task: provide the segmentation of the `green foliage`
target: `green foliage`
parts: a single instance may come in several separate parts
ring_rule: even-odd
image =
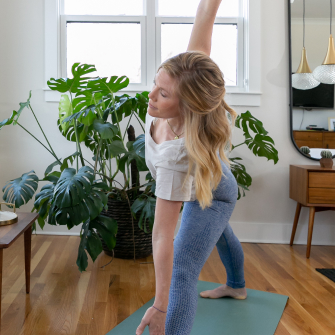
[[[138,171],[148,171],[148,169],[145,162],[145,158],[142,157],[137,154],[133,146],[134,141],[128,141],[126,145],[128,149],[128,152],[124,154],[119,163],[119,168],[121,172],[125,173],[125,165],[126,163],[130,164],[131,161],[134,160],[136,161]]]
[[[32,169],[30,172],[24,174],[20,177],[10,181],[6,183],[6,185],[2,188],[2,192],[4,192],[3,198],[5,202],[10,203],[14,203],[16,208],[21,208],[19,207],[31,200],[38,187],[38,177]]]
[[[0,131],[5,125],[9,125],[13,123],[14,122],[14,118],[17,116],[17,112],[15,110],[11,113],[13,114],[8,118],[4,120],[1,122],[0,123]]]
[[[268,133],[263,126],[263,123],[252,115],[249,111],[244,112],[236,118],[235,125],[236,127],[243,130],[243,134],[245,138],[245,143],[252,152],[257,156],[261,157],[265,157],[269,160],[273,160],[275,165],[278,161],[278,151],[274,147],[274,141],[270,136],[266,136]],[[254,138],[251,134],[250,134],[250,130],[256,134]]]
[[[8,118],[0,122],[0,131],[3,126],[12,124],[15,125],[16,125],[21,114],[24,108],[28,108],[30,106],[31,92],[30,90],[29,95],[29,97],[26,102],[23,102],[19,103],[20,107],[18,111],[13,110],[11,117]]]
[[[77,264],[80,271],[84,271],[87,267],[88,263],[88,259],[85,249],[88,253],[94,262],[97,257],[102,251],[102,245],[99,237],[97,233],[99,233],[102,237],[109,249],[112,250],[116,245],[117,223],[114,219],[102,215],[98,215],[94,220],[88,220],[83,223],[82,230],[81,241],[79,246],[78,253]]]
[[[238,196],[237,200],[241,199],[241,193],[240,189],[241,189],[243,193],[243,198],[245,195],[245,190],[249,190],[248,188],[251,184],[252,183],[252,179],[250,175],[246,172],[245,166],[238,162],[235,161],[239,160],[243,160],[242,159],[238,157],[230,158],[231,159],[229,160],[233,162],[233,164],[231,164],[231,171],[235,177],[236,180],[239,188],[238,189]]]
[[[263,126],[263,123],[252,115],[248,110],[237,117],[235,121],[235,126],[243,131],[245,141],[237,145],[232,145],[232,149],[231,152],[237,147],[246,143],[247,146],[255,156],[264,157],[268,160],[273,160],[275,165],[278,161],[278,152],[275,148],[273,139],[267,135],[268,133]],[[247,173],[244,165],[239,162],[235,162],[238,160],[241,161],[242,159],[238,157],[228,158],[232,162],[231,166],[231,170],[237,181],[238,185],[238,201],[241,197],[241,192],[245,197],[245,190],[249,190],[252,180],[251,176]],[[251,132],[255,133],[254,138]]]
[[[70,125],[69,123],[64,123],[64,120],[66,120],[72,115],[73,111],[72,105],[68,95],[64,94],[60,96],[62,97],[61,98],[59,104],[59,120],[63,131],[65,132],[69,129]],[[73,122],[71,122],[72,124],[73,126]]]
[[[76,93],[86,88],[88,81],[89,77],[84,77],[92,72],[96,71],[95,66],[93,65],[84,64],[80,65],[80,63],[74,63],[71,70],[73,78],[61,78],[57,79],[51,78],[47,83],[50,89],[63,93],[67,92],[72,93]]]
[[[138,224],[139,228],[144,230],[147,234],[146,223],[148,220],[150,232],[151,230],[152,232],[154,222],[154,218],[156,203],[156,199],[155,199],[151,197],[143,197],[141,198],[137,198],[132,205],[131,208],[134,213],[141,211]],[[143,229],[142,222],[144,223],[144,227]]]
[[[129,79],[125,76],[119,77],[119,78],[116,76],[112,76],[108,82],[106,77],[102,78],[99,78],[92,80],[89,81],[88,86],[91,92],[97,93],[101,93],[104,97],[105,96],[111,93],[115,93],[122,89],[123,88],[127,87],[129,83]]]

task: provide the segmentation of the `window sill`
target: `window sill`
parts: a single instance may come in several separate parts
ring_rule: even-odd
[[[225,99],[228,105],[235,106],[256,107],[261,105],[261,98],[262,92],[229,92],[229,88]],[[60,93],[56,91],[51,90],[48,88],[43,89],[46,102],[59,102],[62,94],[65,93]],[[146,90],[143,86],[143,89],[138,88],[134,89],[122,90],[116,93],[118,95],[127,94],[134,97],[136,93],[141,92]]]

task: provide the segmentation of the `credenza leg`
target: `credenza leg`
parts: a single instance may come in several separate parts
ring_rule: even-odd
[[[301,205],[298,201],[297,204],[295,216],[293,225],[292,230],[290,244],[291,247],[293,244],[294,239],[297,227],[300,214],[301,210]]]
[[[313,230],[314,221],[315,213],[315,207],[311,206],[309,212],[309,221],[308,234],[307,245],[306,258],[309,258],[310,256],[311,245]]]
[[[25,263],[25,268],[26,288],[26,293],[29,293],[30,291],[30,281],[31,261],[31,241],[32,231],[32,227],[30,226],[24,233],[24,243]]]
[[[0,333],[1,331],[1,304],[2,288],[2,277],[3,261],[3,250],[1,247],[0,252]]]

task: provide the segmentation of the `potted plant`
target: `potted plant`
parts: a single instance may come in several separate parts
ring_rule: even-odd
[[[322,150],[321,153],[320,166],[324,168],[332,168],[333,165],[332,152],[328,150]]]
[[[87,252],[94,261],[102,251],[102,242],[99,235],[110,251],[114,250],[119,236],[119,230],[123,219],[125,224],[124,234],[128,236],[128,244],[135,248],[134,230],[138,228],[143,235],[139,238],[140,242],[147,236],[150,241],[145,247],[150,250],[151,246],[151,234],[153,226],[156,201],[155,192],[155,183],[145,163],[145,138],[143,125],[148,105],[148,92],[137,93],[134,98],[127,95],[118,96],[114,94],[129,84],[129,80],[126,76],[105,78],[87,76],[96,70],[93,65],[75,63],[72,67],[73,78],[50,79],[47,84],[51,89],[63,93],[59,103],[59,118],[57,122],[58,128],[62,135],[75,146],[75,152],[62,160],[56,155],[30,104],[31,93],[26,103],[20,103],[20,110],[13,112],[11,116],[0,123],[0,128],[9,125],[18,125],[37,140],[56,159],[46,169],[43,179],[39,179],[33,170],[16,179],[9,181],[3,188],[5,202],[14,202],[17,208],[31,200],[36,192],[39,181],[48,182],[35,197],[33,211],[39,211],[38,222],[42,230],[46,222],[53,225],[65,225],[70,229],[77,225],[82,224],[77,262],[80,271],[85,270],[88,264]],[[273,145],[273,141],[259,120],[248,111],[238,116],[235,122],[236,127],[244,131],[245,142],[231,147],[233,149],[244,144],[257,156],[272,159],[276,165],[279,156]],[[239,157],[229,158],[232,162],[232,171],[239,185],[238,200],[251,184],[252,178],[247,172]],[[47,145],[41,142],[17,120],[26,107],[31,111],[45,138]],[[133,126],[128,126],[133,117],[137,119],[144,133],[135,137]],[[121,134],[120,121],[124,118],[128,118],[127,131],[129,141],[125,144],[126,133]],[[82,144],[90,149],[93,157],[93,163],[84,158],[81,148]],[[140,185],[139,171],[147,172],[144,185]],[[128,215],[124,210],[122,219],[117,212],[123,206],[128,206]],[[123,177],[124,185],[117,182],[115,176],[120,173]],[[111,159],[116,161],[116,170],[112,171]],[[69,168],[70,163],[77,168]],[[131,251],[134,258],[136,250]],[[252,135],[250,130],[257,135]]]
[[[143,185],[139,185],[132,188],[131,192],[126,192],[130,179],[125,174],[134,159],[139,171],[148,170],[145,164],[145,159],[136,154],[132,140],[124,146],[124,137],[121,133],[119,124],[124,114],[134,111],[145,121],[144,104],[148,93],[138,94],[133,98],[126,95],[117,98],[114,93],[128,85],[129,79],[124,76],[119,78],[114,75],[110,78],[88,77],[89,73],[96,71],[93,65],[75,63],[72,67],[73,78],[49,79],[48,84],[51,89],[64,93],[60,98],[58,127],[62,135],[76,146],[75,152],[62,160],[56,155],[30,104],[31,91],[28,100],[24,103],[20,103],[20,109],[13,112],[11,116],[0,123],[0,128],[11,124],[18,125],[33,137],[54,157],[55,161],[46,168],[44,178],[40,180],[33,170],[24,174],[19,178],[9,181],[3,188],[3,198],[10,202],[14,202],[17,208],[31,200],[37,189],[39,181],[47,181],[39,193],[35,195],[34,210],[39,212],[38,222],[42,230],[46,222],[53,225],[67,225],[68,229],[81,224],[81,241],[79,246],[77,263],[80,270],[85,270],[87,266],[87,252],[94,261],[103,249],[99,234],[110,251],[116,246],[116,236],[118,228],[118,222],[107,214],[108,196],[129,200],[129,193],[136,194]],[[31,111],[45,138],[47,145],[38,140],[31,132],[18,122],[19,116],[26,107]],[[134,216],[141,209],[140,223],[149,220],[149,226],[153,226],[153,214],[154,210],[152,201],[142,201],[135,206]],[[93,164],[83,157],[81,145],[87,146],[93,152]],[[124,175],[125,184],[121,189],[112,185],[116,182],[114,177],[119,172]],[[147,194],[154,190],[154,182],[145,183],[146,190],[141,192]],[[117,170],[112,174],[111,167],[111,158],[117,159]],[[75,164],[77,169],[69,168],[69,164]],[[52,171],[57,167],[61,171]],[[109,115],[112,122],[107,121]]]

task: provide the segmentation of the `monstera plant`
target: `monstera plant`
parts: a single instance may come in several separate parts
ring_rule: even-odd
[[[47,82],[50,89],[63,93],[59,103],[59,117],[57,123],[60,133],[76,147],[74,153],[62,159],[56,154],[49,141],[30,104],[31,92],[27,101],[20,104],[19,111],[13,111],[11,116],[0,123],[0,129],[9,125],[18,125],[42,145],[53,157],[55,161],[47,166],[43,178],[39,178],[33,170],[16,179],[9,181],[2,189],[4,193],[3,198],[7,203],[14,203],[17,208],[28,202],[35,196],[33,211],[39,211],[38,223],[43,230],[45,222],[52,225],[66,225],[68,229],[81,224],[81,241],[79,246],[77,262],[80,271],[85,270],[88,264],[87,252],[94,261],[102,251],[102,244],[98,232],[109,249],[113,249],[116,243],[117,221],[101,214],[103,209],[107,210],[108,195],[113,192],[121,196],[128,197],[125,191],[129,186],[129,165],[135,159],[139,171],[148,171],[144,158],[136,153],[132,141],[125,143],[120,127],[120,121],[125,117],[136,114],[144,123],[147,104],[148,92],[138,93],[134,98],[127,95],[116,96],[115,93],[129,84],[129,79],[124,76],[120,77],[114,76],[109,78],[89,77],[90,73],[96,71],[93,65],[75,63],[72,67],[73,78],[52,78]],[[34,117],[44,137],[47,144],[43,143],[19,122],[19,117],[24,109],[29,109]],[[153,224],[154,203],[150,200],[144,204],[142,200],[132,212],[134,216],[141,209],[141,218]],[[144,186],[147,193],[154,190],[154,182],[150,181],[144,185],[137,185],[131,189],[135,191]],[[120,188],[113,186],[116,182],[115,177],[118,173],[122,173],[126,184]],[[92,150],[91,162],[84,157],[81,148],[82,144]],[[116,159],[117,164],[116,172],[112,171],[111,159]],[[48,182],[41,189],[36,195],[39,181]],[[75,168],[69,167],[71,163]]]
[[[75,63],[72,67],[72,78],[51,78],[48,82],[49,88],[62,93],[59,105],[59,115],[57,126],[60,132],[75,148],[74,153],[64,158],[60,158],[53,149],[30,104],[31,92],[27,101],[20,104],[19,111],[13,111],[11,116],[0,123],[0,129],[9,125],[19,126],[41,144],[54,159],[46,168],[43,178],[39,178],[33,169],[20,177],[7,182],[3,189],[3,199],[9,203],[14,203],[17,208],[27,203],[35,196],[33,210],[39,213],[38,223],[42,230],[46,222],[52,225],[66,225],[69,230],[81,224],[80,243],[78,251],[77,264],[80,271],[85,270],[88,264],[87,253],[94,261],[102,251],[101,237],[111,251],[116,245],[117,221],[102,214],[107,208],[108,196],[112,195],[121,200],[133,200],[130,210],[133,217],[139,215],[138,226],[147,233],[146,224],[152,232],[156,204],[155,183],[145,162],[145,143],[144,126],[148,103],[148,92],[137,93],[134,98],[124,93],[121,97],[114,94],[121,89],[127,87],[129,80],[126,76],[105,78],[88,76],[97,69],[92,65]],[[235,123],[236,127],[242,130],[246,141],[232,147],[233,149],[244,144],[257,156],[273,160],[276,165],[279,156],[274,146],[274,142],[263,127],[262,122],[255,118],[248,111],[238,116]],[[239,186],[238,199],[249,189],[252,179],[241,162],[241,157],[230,158],[232,170]],[[24,109],[30,110],[42,133],[46,143],[42,142],[19,122],[20,115]],[[144,133],[125,143],[126,131],[123,135],[119,123],[127,117],[127,132],[132,126],[128,127],[133,117],[137,120]],[[91,160],[85,158],[82,151],[82,145],[91,151]],[[144,185],[140,185],[139,171],[146,172]],[[118,174],[122,174],[124,181],[123,185],[115,179]],[[36,195],[39,182],[46,183]],[[115,171],[112,171],[112,159],[115,159]]]
[[[232,148],[231,153],[236,148],[244,144],[252,151],[255,156],[261,157],[265,157],[269,160],[273,160],[275,165],[278,161],[278,152],[275,148],[273,139],[267,135],[268,133],[263,126],[263,123],[252,115],[248,110],[237,117],[235,121],[235,126],[243,131],[244,138],[245,138],[244,142],[236,145],[232,144]],[[237,180],[238,188],[238,201],[241,197],[241,190],[244,198],[245,194],[245,190],[249,190],[252,180],[251,176],[247,173],[244,165],[239,162],[243,159],[239,157],[229,157],[230,161],[232,161],[231,170]],[[254,137],[251,132],[255,133]]]

